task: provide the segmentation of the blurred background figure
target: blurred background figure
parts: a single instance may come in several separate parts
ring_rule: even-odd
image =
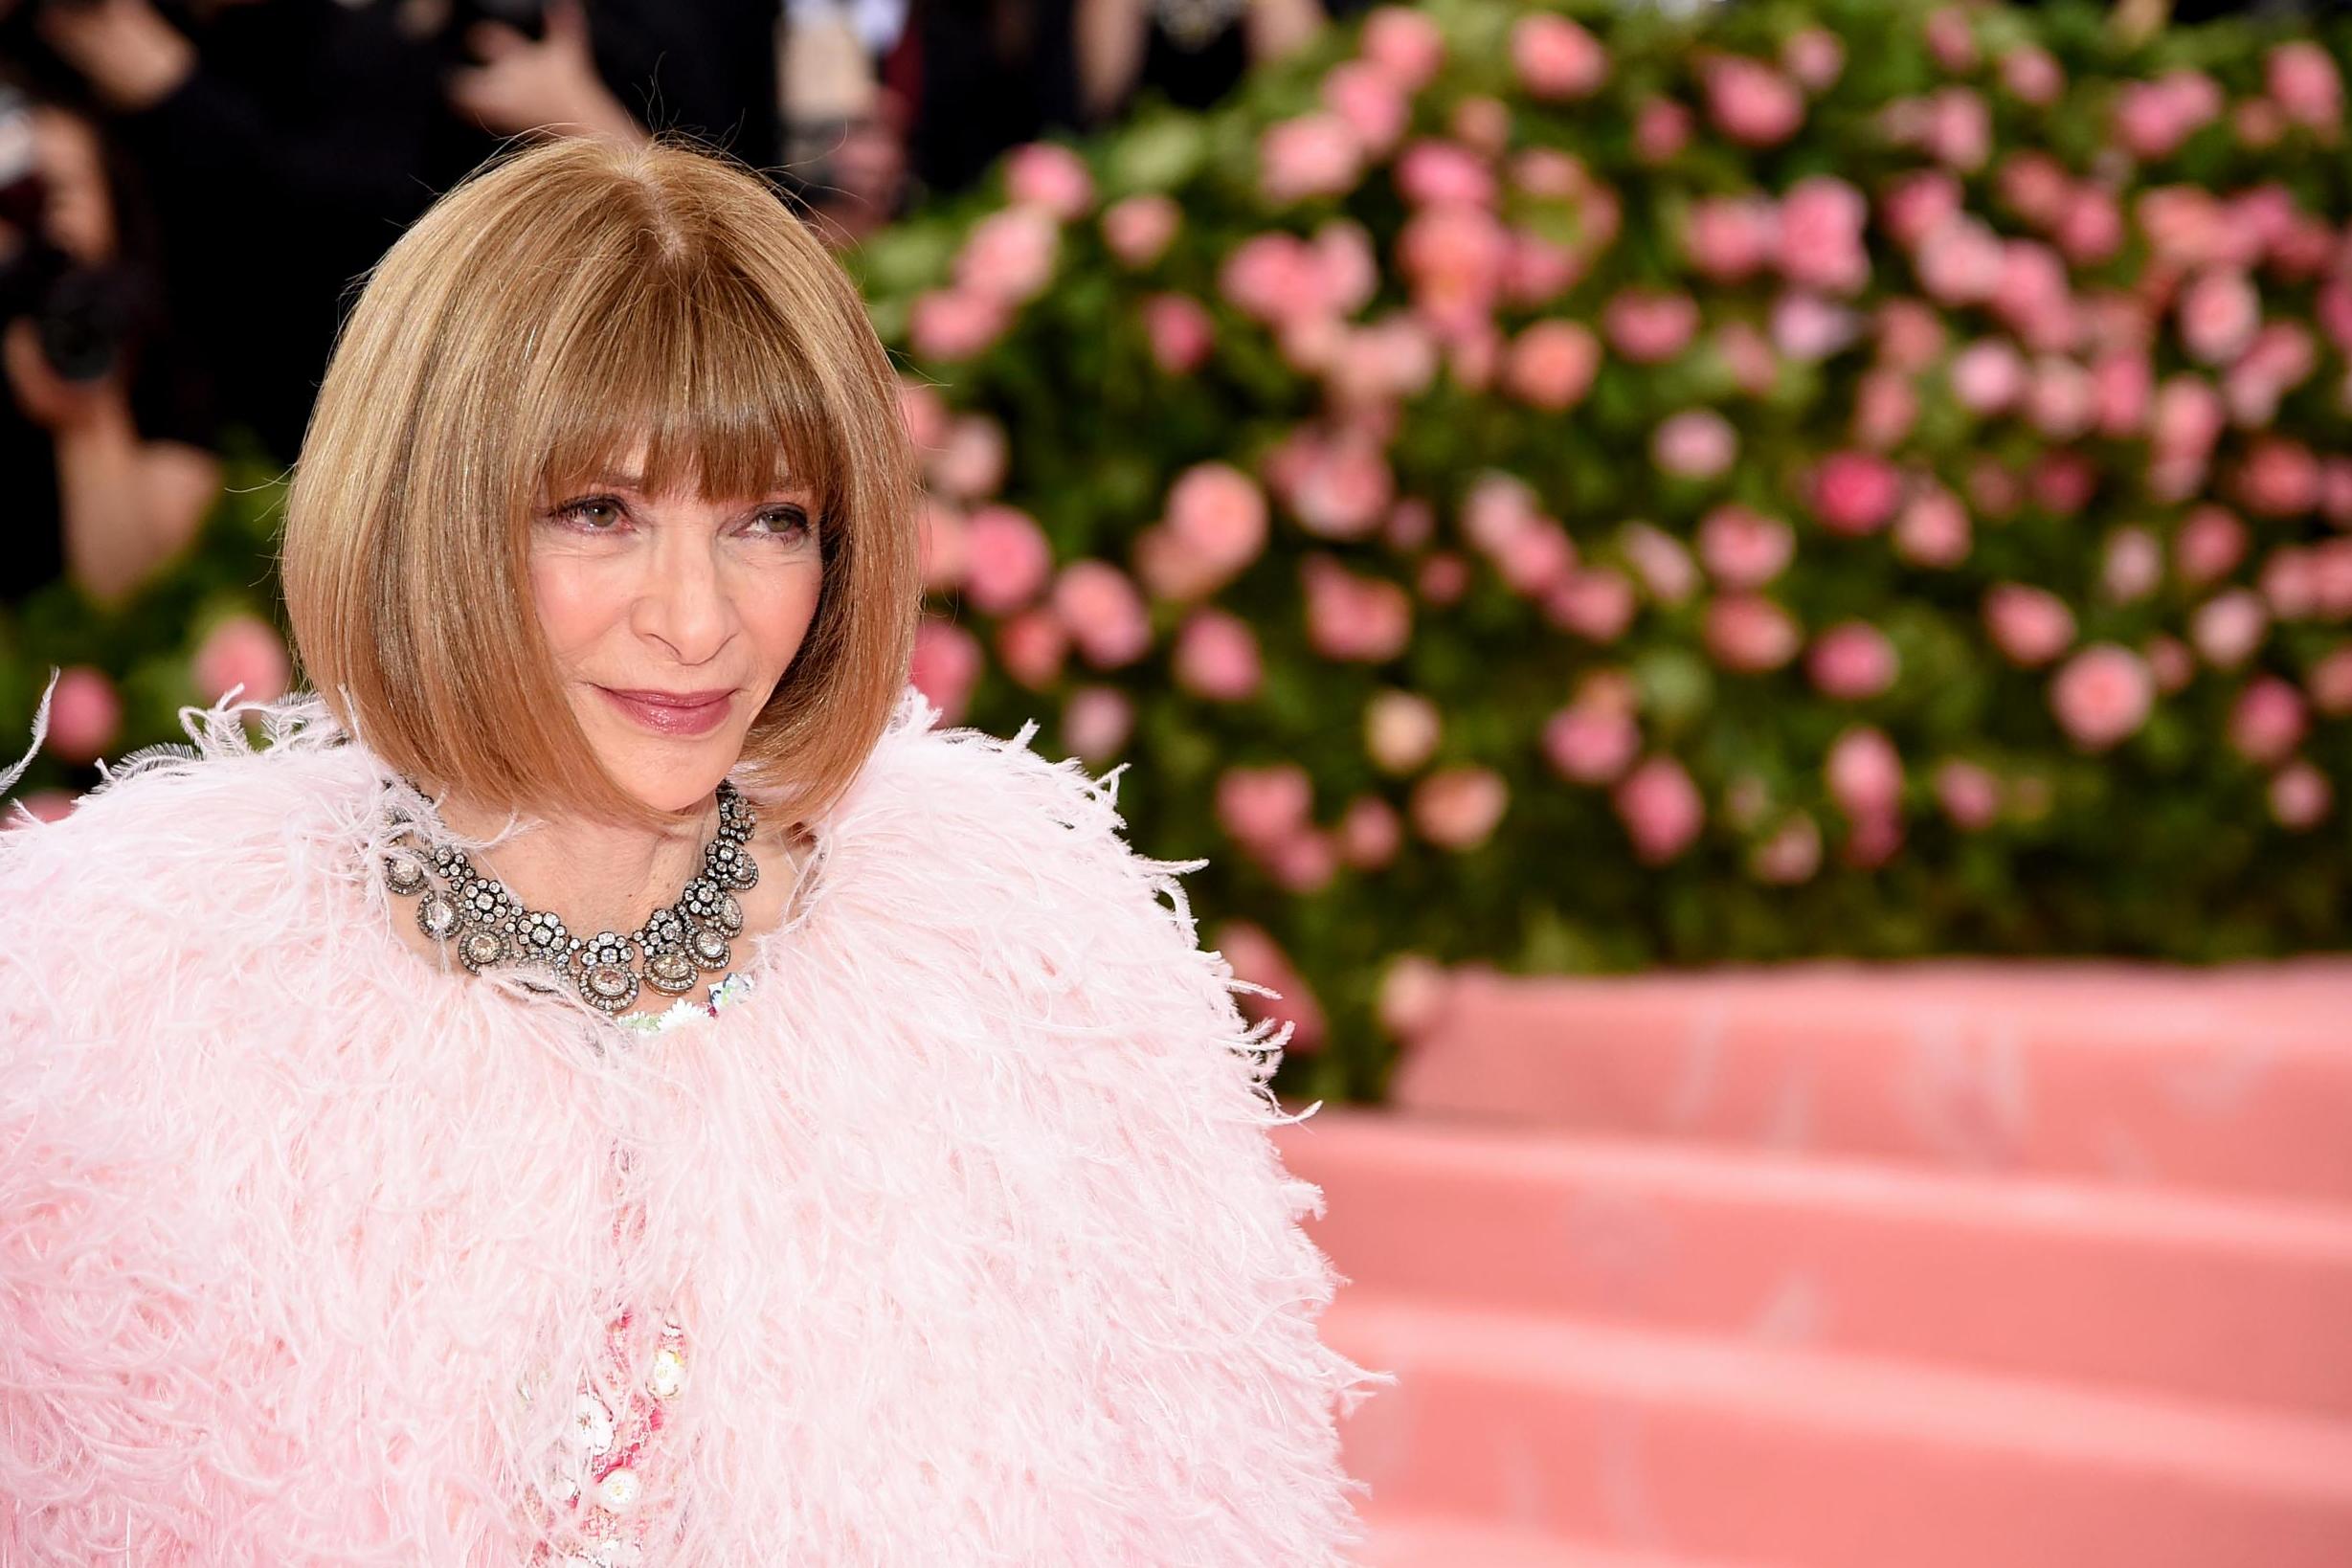
[[[0,562],[0,599],[11,605],[66,572],[95,600],[115,601],[183,550],[220,489],[219,465],[208,450],[214,431],[209,378],[168,327],[152,234],[137,175],[90,117],[59,102],[39,101],[21,87],[0,85],[0,315],[5,315],[4,363],[11,395],[0,414],[0,466],[10,479],[16,524]]]

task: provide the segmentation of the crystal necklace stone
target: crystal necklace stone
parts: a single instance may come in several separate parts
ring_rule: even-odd
[[[719,829],[705,850],[698,873],[670,905],[659,908],[633,933],[604,931],[584,942],[554,913],[526,909],[504,885],[476,868],[462,850],[441,841],[412,848],[407,841],[382,854],[382,874],[391,892],[405,897],[421,895],[416,916],[420,930],[436,941],[455,948],[459,960],[474,974],[501,964],[519,963],[549,969],[570,983],[585,1002],[611,1016],[626,1011],[646,984],[668,996],[691,991],[701,971],[715,974],[731,961],[730,939],[743,930],[743,911],[733,892],[756,885],[759,870],[749,847],[757,814],[731,782],[722,781],[718,789]],[[413,841],[424,838],[424,825],[394,811],[392,839]]]

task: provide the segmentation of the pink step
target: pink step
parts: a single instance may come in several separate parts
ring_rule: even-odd
[[[1431,1515],[1384,1516],[1369,1512],[1370,1538],[1355,1558],[1362,1568],[1736,1568],[1728,1563],[1591,1546],[1543,1534],[1493,1527],[1480,1522]]]
[[[1343,1428],[1348,1467],[1371,1485],[1370,1506],[1391,1514],[1467,1516],[1503,1530],[1670,1556],[1727,1558],[1785,1568],[2341,1568],[2352,1559],[2352,1423],[2244,1412],[2170,1399],[2113,1394],[1910,1364],[1631,1330],[1546,1315],[1411,1305],[1350,1289],[1325,1314],[1326,1338],[1367,1366],[1398,1372],[1400,1382],[1359,1407]]]
[[[1744,1342],[1910,1357],[2352,1417],[2352,1210],[1972,1175],[1532,1131],[1483,1131],[1329,1106],[1277,1133],[1290,1172],[1324,1188],[1327,1213],[1310,1228],[1343,1274],[1373,1292],[1719,1333]]]
[[[1962,1170],[2015,1172],[2352,1201],[2352,962],[2309,960],[2207,971],[2137,965],[1957,962],[1904,965],[1812,964],[1609,978],[1534,978],[1458,973],[1438,1024],[1409,1048],[1392,1084],[1392,1105],[1430,1114],[1757,1148],[1892,1158]]]

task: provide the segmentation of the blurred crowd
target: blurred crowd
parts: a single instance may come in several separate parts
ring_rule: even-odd
[[[835,244],[849,244],[918,201],[971,185],[1011,145],[1108,123],[1148,99],[1204,107],[1232,88],[1251,63],[1290,52],[1356,0],[0,0],[0,347],[11,395],[0,401],[0,470],[14,482],[17,522],[0,557],[0,613],[63,576],[99,604],[120,602],[189,547],[220,493],[223,441],[245,439],[279,465],[291,460],[353,282],[437,194],[512,137],[684,133],[757,167]]]

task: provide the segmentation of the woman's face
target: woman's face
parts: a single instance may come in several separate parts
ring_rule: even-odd
[[[600,761],[616,780],[650,806],[684,811],[701,802],[739,759],[747,732],[796,654],[816,612],[822,571],[814,496],[788,483],[765,494],[729,498],[685,494],[645,495],[637,486],[643,443],[616,470],[547,500],[532,522],[529,568],[537,611],[567,695]]]

